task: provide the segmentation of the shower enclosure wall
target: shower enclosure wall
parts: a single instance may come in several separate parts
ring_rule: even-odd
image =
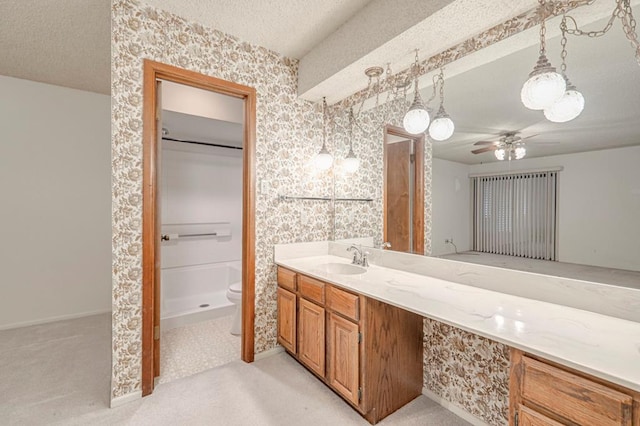
[[[162,162],[162,175],[161,214],[163,241],[161,251],[161,326],[166,329],[234,313],[235,307],[225,296],[230,284],[241,281],[242,191],[242,151],[230,149],[190,145],[163,141]]]

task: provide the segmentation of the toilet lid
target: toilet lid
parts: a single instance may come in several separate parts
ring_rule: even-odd
[[[233,292],[240,293],[242,292],[242,283],[240,282],[234,282],[236,283],[232,283],[229,287],[229,290]]]

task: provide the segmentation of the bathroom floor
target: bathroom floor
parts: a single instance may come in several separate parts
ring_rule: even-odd
[[[160,347],[160,375],[158,383],[163,384],[207,370],[240,359],[241,347],[241,337],[232,335],[229,331],[232,325],[233,315],[229,315],[211,320],[162,331]]]

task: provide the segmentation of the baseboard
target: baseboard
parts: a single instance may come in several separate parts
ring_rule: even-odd
[[[142,398],[142,391],[137,391],[122,396],[111,399],[110,404],[110,408],[118,407]]]
[[[279,353],[284,352],[285,348],[279,345],[276,347],[258,354],[255,354],[254,359],[256,361],[275,355]]]
[[[6,330],[25,327],[44,324],[66,320],[76,319],[84,317],[102,314],[110,313],[112,311],[110,310],[102,310],[71,314],[58,316],[35,320],[16,323],[0,325],[0,330]]]
[[[478,418],[456,405],[444,399],[427,388],[423,386],[422,394],[437,403],[451,412],[475,426],[491,426],[491,425]]]

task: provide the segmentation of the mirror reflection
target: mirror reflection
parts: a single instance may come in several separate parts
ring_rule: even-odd
[[[615,270],[640,271],[640,83],[640,68],[622,30],[615,27],[603,37],[568,37],[566,59],[567,73],[584,98],[584,110],[573,120],[559,123],[550,120],[545,112],[526,109],[521,99],[521,89],[539,55],[538,43],[491,60],[478,59],[485,55],[495,57],[501,49],[497,46],[474,53],[474,62],[483,64],[464,71],[454,63],[445,68],[447,111],[455,123],[455,132],[448,140],[441,142],[430,140],[426,145],[425,241],[424,250],[410,250],[456,260],[568,276],[585,264],[609,269],[598,271],[591,268],[588,273],[623,276],[617,284],[625,285],[638,280],[639,275]],[[412,237],[412,230],[387,220],[397,207],[406,219],[406,205],[396,200],[409,199],[410,186],[401,190],[399,196],[388,187],[389,170],[385,161],[390,136],[384,137],[384,149],[376,149],[383,131],[374,120],[384,118],[388,124],[400,126],[407,102],[400,100],[384,106],[386,113],[374,110],[358,115],[361,133],[354,136],[354,152],[362,157],[359,171],[350,175],[336,173],[336,196],[345,196],[353,190],[380,197],[380,205],[342,207],[336,202],[336,238],[373,236],[376,247],[388,240],[393,232]],[[560,71],[561,35],[547,37],[547,57]],[[561,16],[547,21],[547,28],[560,27]],[[607,23],[606,19],[589,24],[586,29],[599,29]],[[431,86],[422,89],[423,99],[429,98],[433,90]],[[347,218],[367,218],[356,225]],[[338,138],[337,147],[347,142]],[[391,250],[406,248],[400,244]],[[410,183],[411,174],[404,174]],[[499,44],[515,41],[507,39]]]

